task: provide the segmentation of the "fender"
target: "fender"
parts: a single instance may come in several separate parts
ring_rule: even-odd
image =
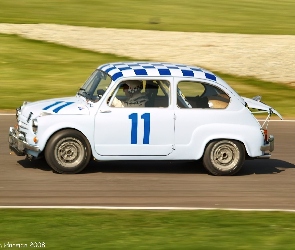
[[[217,123],[215,124],[204,125],[195,129],[192,136],[189,147],[195,148],[194,153],[196,153],[195,158],[199,159],[202,157],[206,147],[210,141],[222,139],[235,140],[239,141],[244,144],[245,149],[248,155],[251,157],[261,156],[261,152],[260,148],[263,143],[263,135],[257,127],[253,126],[237,124],[221,124]]]
[[[38,119],[39,125],[37,136],[40,140],[39,139],[38,145],[41,151],[43,151],[50,137],[55,133],[60,130],[69,128],[74,129],[81,132],[88,140],[92,149],[93,141],[93,135],[94,125],[93,116],[87,115],[82,115],[78,117],[75,115],[49,115],[47,116],[43,116]]]

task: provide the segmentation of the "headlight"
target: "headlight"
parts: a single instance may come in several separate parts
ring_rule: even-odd
[[[32,122],[32,129],[34,133],[36,133],[38,129],[38,120],[37,119],[33,119]]]

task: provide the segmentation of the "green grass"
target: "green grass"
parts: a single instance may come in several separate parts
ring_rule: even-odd
[[[223,211],[136,211],[126,210],[122,211],[110,210],[56,210],[50,209],[44,210],[0,209],[0,243],[4,248],[4,243],[19,244],[30,244],[30,242],[44,242],[47,249],[135,249],[187,249],[218,249],[222,250],[235,249],[286,250],[295,249],[295,217],[293,213],[279,212],[245,212]]]
[[[102,54],[63,46],[50,43],[24,39],[13,35],[0,35],[0,45],[1,49],[0,58],[0,109],[14,109],[22,104],[24,100],[29,101],[33,101],[57,97],[68,96],[73,96],[86,79],[97,66],[106,62],[132,60],[129,58],[119,57],[109,54]],[[258,95],[262,95],[264,102],[278,110],[284,116],[291,117],[295,117],[295,88],[281,84],[271,83],[249,78],[226,75],[219,72],[215,72],[231,85],[241,96],[252,97]]]
[[[4,35],[0,35],[0,45],[1,49],[0,58],[0,88],[1,90],[0,109],[13,109],[20,105],[25,100],[32,101],[64,96],[74,96],[78,89],[99,64],[108,62],[122,60],[127,60],[127,58],[119,57],[108,54],[101,54],[73,48],[69,48],[64,46],[36,41],[23,39],[16,36]]]
[[[295,34],[295,1],[293,0],[220,0],[152,0],[148,1],[128,0],[113,1],[105,0],[48,0],[44,1],[28,0],[0,0],[0,22],[7,23],[54,23],[85,26],[116,28],[159,30],[190,31],[232,33],[267,34]]]

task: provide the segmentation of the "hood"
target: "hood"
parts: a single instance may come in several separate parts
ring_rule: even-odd
[[[77,97],[70,97],[51,99],[33,102],[25,102],[21,108],[21,113],[24,117],[28,117],[30,115],[33,117],[37,117],[37,116],[46,114],[49,115],[84,115],[89,114],[89,109],[87,105],[87,102],[81,98],[76,96]]]
[[[261,97],[255,97],[252,99],[244,97],[242,97],[247,104],[248,107],[251,108],[268,112],[269,114],[273,113],[277,115],[281,120],[283,119],[281,115],[276,110],[269,106],[265,104],[260,101]]]

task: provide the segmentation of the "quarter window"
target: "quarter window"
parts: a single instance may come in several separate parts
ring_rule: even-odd
[[[179,108],[187,108],[220,109],[224,109],[229,105],[230,99],[228,95],[222,90],[212,85],[203,82],[187,81],[181,81],[178,83],[177,94],[177,104]]]

